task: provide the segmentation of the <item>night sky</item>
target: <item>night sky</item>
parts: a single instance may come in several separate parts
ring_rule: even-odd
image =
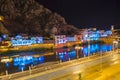
[[[74,25],[75,27],[82,28],[97,27],[99,29],[108,29],[112,28],[109,26],[114,25],[115,27],[116,28],[120,28],[120,26],[117,25],[120,25],[120,1],[118,0],[36,0],[41,4],[45,6],[45,7],[50,9],[51,11],[59,13],[60,15],[64,17],[68,24]]]

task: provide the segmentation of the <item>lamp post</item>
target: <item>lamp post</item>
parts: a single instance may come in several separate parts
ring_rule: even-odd
[[[31,67],[29,65],[29,72],[31,76]]]
[[[114,50],[114,40],[113,42],[113,52]]]
[[[117,44],[117,53],[119,53],[118,42],[118,40],[116,44]]]
[[[100,73],[102,70],[102,49],[100,52]]]
[[[75,49],[77,53],[77,58],[79,58],[78,51],[79,53],[80,47],[81,46],[76,46]]]
[[[8,75],[8,71],[6,69],[6,77]]]
[[[90,50],[90,40],[88,36],[88,58],[89,60]]]
[[[118,41],[114,40],[113,43],[113,52],[116,47],[117,47],[117,51],[118,49]]]
[[[4,17],[2,16],[0,16],[0,21],[3,21],[4,19]]]
[[[2,21],[2,18],[0,16],[0,21]]]

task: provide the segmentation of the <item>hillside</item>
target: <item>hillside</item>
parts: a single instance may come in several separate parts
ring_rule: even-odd
[[[55,27],[57,29],[57,33],[53,33],[55,34],[64,34],[62,33],[70,35],[76,33],[77,28],[73,27],[75,26],[69,25],[68,25],[64,18],[58,14],[56,13],[51,12],[50,10],[44,7],[34,0],[0,0],[0,16],[3,16],[5,20],[1,21],[6,29],[11,33],[9,34],[25,33],[31,35],[38,35],[38,34],[46,36],[52,34],[52,29]],[[72,29],[72,34],[71,32]],[[65,28],[66,27],[68,28]]]

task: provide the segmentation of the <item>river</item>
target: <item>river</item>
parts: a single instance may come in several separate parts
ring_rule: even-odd
[[[33,66],[46,63],[50,62],[59,61],[66,62],[64,61],[72,60],[78,58],[85,57],[85,56],[87,57],[89,55],[93,55],[94,53],[101,52],[111,51],[112,49],[112,45],[106,45],[108,44],[102,45],[97,44],[93,44],[89,46],[84,46],[80,49],[78,51],[73,48],[64,48],[55,50],[52,52],[45,53],[37,52],[33,51],[35,52],[26,52],[14,53],[5,55],[1,55],[0,60],[1,61],[0,64],[0,75],[2,75],[6,73],[6,71],[9,73],[13,73],[18,72],[24,70],[28,70],[29,68],[29,66]]]

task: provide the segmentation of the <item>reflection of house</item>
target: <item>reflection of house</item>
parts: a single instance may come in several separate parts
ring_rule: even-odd
[[[1,63],[3,63],[12,62],[12,58],[6,57],[1,57]]]

